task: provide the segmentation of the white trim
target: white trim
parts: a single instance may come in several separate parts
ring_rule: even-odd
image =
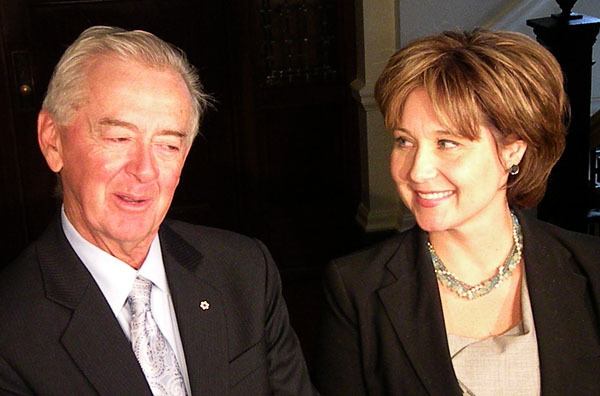
[[[600,111],[600,97],[592,97],[591,100],[591,110],[590,115],[593,115],[599,111]]]
[[[355,79],[350,85],[353,98],[360,104],[366,112],[379,111],[377,104],[374,97],[373,89],[371,86],[368,90],[363,80]]]
[[[379,111],[374,96],[374,85],[390,56],[395,52],[397,44],[397,0],[355,0],[357,41],[357,78],[350,85],[352,94],[359,106],[359,127],[361,151],[361,202],[357,210],[356,219],[366,232],[392,230],[398,228],[401,207],[398,203],[398,194],[389,174],[389,154],[391,139],[384,126],[383,118]]]

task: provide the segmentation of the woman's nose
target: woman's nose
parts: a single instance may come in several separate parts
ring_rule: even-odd
[[[413,182],[417,183],[421,183],[434,178],[437,174],[437,160],[435,154],[429,149],[425,147],[421,147],[415,150],[412,160],[412,163],[410,169],[410,177]]]

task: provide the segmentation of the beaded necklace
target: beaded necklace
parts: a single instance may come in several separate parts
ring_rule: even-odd
[[[498,267],[494,276],[475,285],[470,285],[460,280],[451,272],[447,269],[435,251],[430,241],[426,242],[432,261],[437,279],[447,288],[462,298],[470,300],[486,295],[499,286],[504,280],[508,278],[521,260],[523,243],[521,228],[517,218],[511,211],[512,225],[513,245],[510,253],[503,264]]]

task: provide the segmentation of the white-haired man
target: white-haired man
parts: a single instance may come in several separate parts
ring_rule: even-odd
[[[290,326],[276,267],[262,243],[233,233],[171,221],[164,221],[207,101],[194,70],[182,53],[150,33],[107,27],[92,27],[83,32],[64,54],[55,69],[38,120],[38,143],[50,169],[58,175],[63,201],[61,213],[42,236],[0,275],[0,393],[18,394],[71,395],[95,394],[112,395],[169,395],[286,394],[314,394],[297,338]]]

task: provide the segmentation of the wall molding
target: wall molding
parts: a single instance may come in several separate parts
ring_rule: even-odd
[[[373,232],[397,229],[401,221],[403,206],[399,204],[398,194],[389,174],[389,155],[391,144],[391,139],[384,125],[383,117],[380,113],[374,98],[374,85],[388,59],[397,50],[397,0],[355,0],[357,43],[357,77],[350,85],[353,96],[357,102],[359,113],[359,125],[361,160],[361,203],[357,209],[356,220],[366,232]]]

